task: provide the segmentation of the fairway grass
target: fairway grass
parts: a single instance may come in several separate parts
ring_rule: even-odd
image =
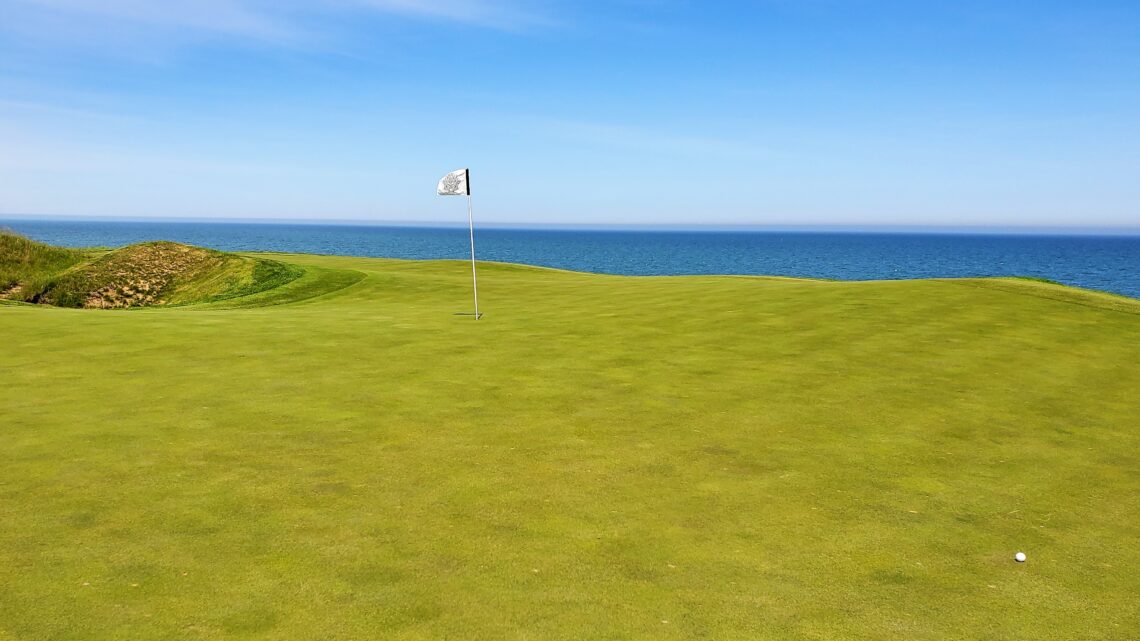
[[[486,639],[1137,639],[1140,630],[1140,301],[1015,280],[834,282],[748,277],[618,277],[500,264],[479,265],[481,321],[454,313],[470,311],[470,265],[459,261],[412,261],[276,254],[254,255],[304,267],[306,274],[276,289],[207,305],[112,311],[0,306],[0,641],[119,639]]]

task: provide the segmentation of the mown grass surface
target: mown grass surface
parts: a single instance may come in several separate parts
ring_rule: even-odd
[[[281,288],[215,305],[109,312],[19,306],[0,308],[0,639],[1135,639],[1140,629],[1140,434],[1140,304],[1099,305],[1096,296],[1042,283],[1002,281],[997,288],[936,281],[841,283],[738,277],[627,278],[481,264],[482,321],[452,315],[469,307],[469,272],[463,263],[274,255],[310,271]]]

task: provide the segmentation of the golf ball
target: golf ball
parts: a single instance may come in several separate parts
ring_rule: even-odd
[[[1014,557],[1017,562],[1025,562],[1026,560],[1026,555],[1022,552],[1017,552]]]

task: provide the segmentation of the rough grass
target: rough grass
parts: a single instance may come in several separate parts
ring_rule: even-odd
[[[992,287],[941,281],[841,283],[733,277],[626,278],[481,264],[482,321],[452,314],[469,310],[469,266],[461,262],[411,262],[307,256],[273,256],[307,271],[283,287],[228,302],[117,313],[24,306],[0,308],[0,639],[1135,639],[1140,628],[1140,431],[1140,318],[1135,300],[1104,302],[1069,288],[1014,280]],[[239,307],[258,297],[270,307]]]
[[[243,256],[170,242],[148,242],[103,252],[84,252],[47,246],[14,236],[0,235],[0,274],[7,278],[6,298],[63,307],[122,308],[157,305],[180,305],[212,302],[247,296],[278,287],[299,277],[303,270],[299,267],[268,259]]]
[[[86,256],[84,251],[51,246],[31,240],[0,227],[0,299],[26,300],[32,297],[44,288],[51,277],[62,272],[84,260]]]

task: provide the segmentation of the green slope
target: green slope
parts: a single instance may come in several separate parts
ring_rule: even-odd
[[[0,300],[19,299],[33,296],[35,292],[42,291],[51,276],[62,272],[85,260],[89,254],[79,250],[56,247],[34,241],[4,229],[0,227]]]
[[[1140,628],[1140,432],[1140,302],[1014,280],[841,283],[741,277],[626,278],[503,265],[480,265],[481,322],[454,313],[469,310],[469,270],[463,263],[272,255],[307,271],[283,287],[230,302],[119,313],[26,306],[0,308],[0,639],[1135,639]]]
[[[65,307],[114,308],[205,303],[247,296],[279,287],[301,276],[302,268],[270,259],[245,256],[165,241],[140,243],[112,250],[75,250],[49,246],[12,234],[0,233],[0,298]]]

